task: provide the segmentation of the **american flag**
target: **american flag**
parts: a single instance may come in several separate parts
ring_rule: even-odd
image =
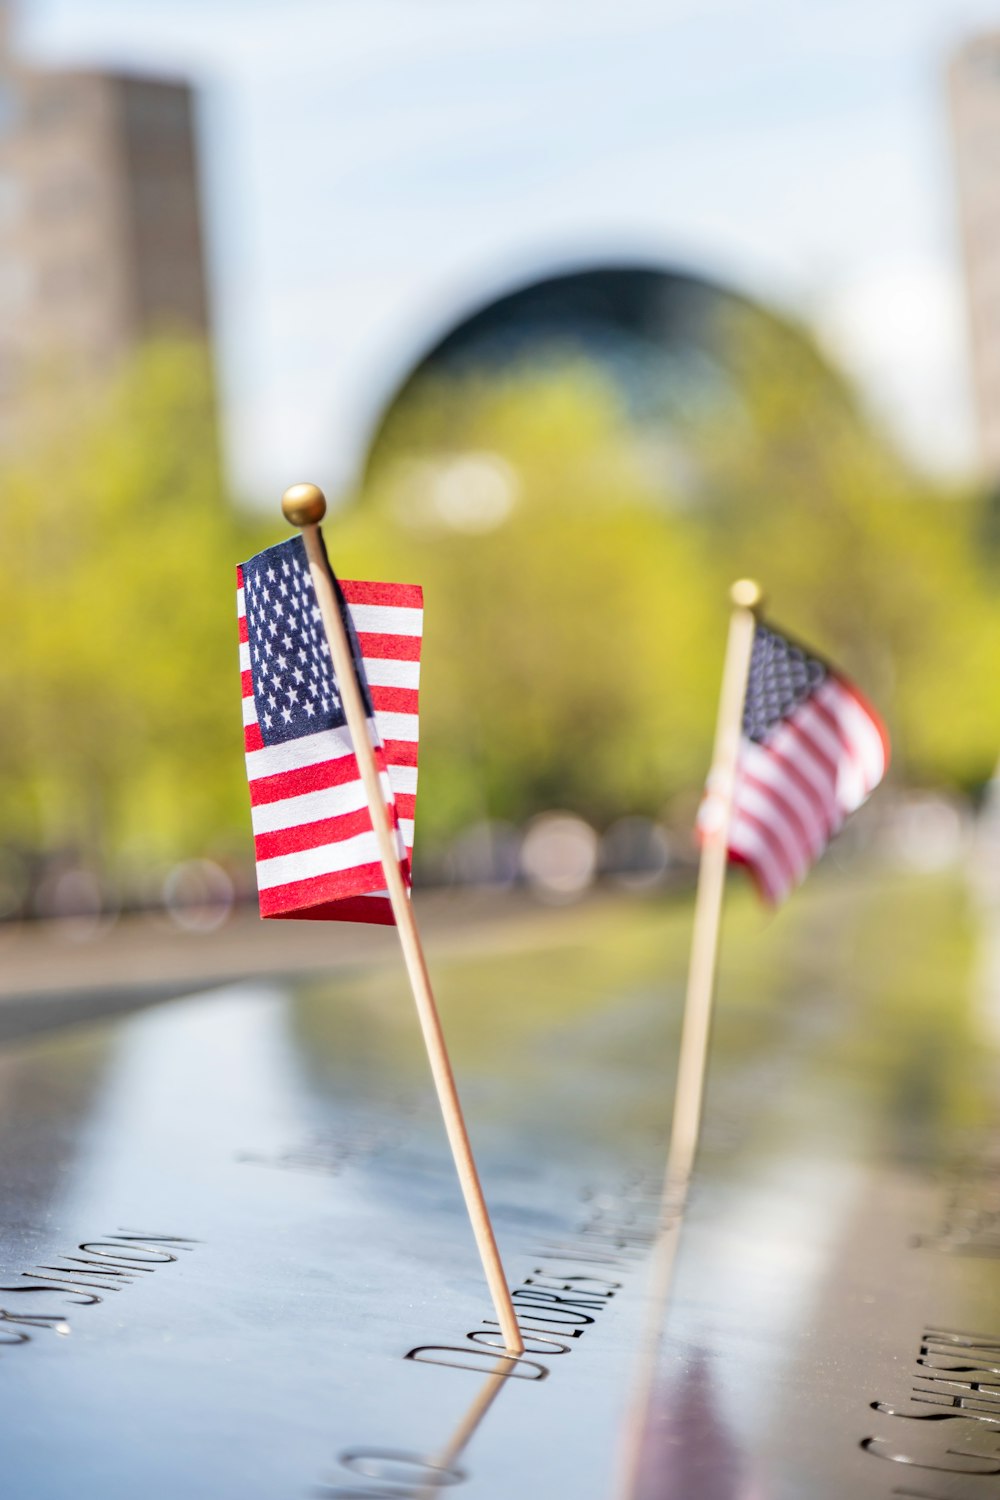
[[[825,662],[765,623],[757,622],[749,671],[729,833],[729,858],[747,865],[765,900],[778,904],[800,882],[850,814],[862,804],[884,776],[889,760],[889,740],[883,723],[855,687]],[[711,786],[701,825],[707,828],[712,818]]]
[[[298,535],[261,553],[236,570],[244,731],[261,917],[351,920],[389,924],[393,921],[375,834],[340,698],[302,538]],[[412,851],[417,770],[418,696],[422,623],[422,591],[419,586],[388,583],[339,582],[372,740],[407,882]]]

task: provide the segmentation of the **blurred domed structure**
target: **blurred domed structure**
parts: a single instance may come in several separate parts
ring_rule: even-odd
[[[385,403],[369,444],[365,468],[365,487],[377,476],[385,458],[421,450],[412,415],[427,390],[486,382],[527,381],[568,370],[587,373],[611,390],[633,441],[642,447],[653,487],[681,501],[699,490],[699,467],[694,450],[696,434],[728,417],[735,429],[748,422],[745,389],[759,372],[805,372],[809,389],[850,421],[856,421],[850,394],[804,328],[717,282],[679,270],[645,265],[612,264],[564,271],[542,277],[493,297],[461,318],[419,356]],[[455,430],[453,452],[465,447],[463,434]],[[465,473],[460,489],[477,478]]]

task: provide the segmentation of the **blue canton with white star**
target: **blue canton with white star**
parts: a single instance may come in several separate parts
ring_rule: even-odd
[[[828,665],[796,642],[758,620],[756,627],[745,697],[742,734],[761,744],[775,725],[787,718],[813,695],[828,675]]]
[[[296,536],[259,554],[243,565],[244,594],[254,698],[263,742],[266,747],[345,725],[345,716],[302,537]],[[340,599],[367,712],[372,712],[356,636],[350,616]]]

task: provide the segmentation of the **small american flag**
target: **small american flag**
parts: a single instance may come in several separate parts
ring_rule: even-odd
[[[778,904],[800,882],[851,813],[860,806],[883,778],[889,762],[889,739],[880,718],[853,685],[820,658],[766,624],[757,622],[749,670],[728,840],[730,859],[747,865],[764,899]],[[713,802],[711,784],[700,821],[705,830],[712,825]]]
[[[261,917],[351,920],[389,924],[393,921],[376,839],[337,684],[301,536],[267,549],[236,570],[244,731]],[[422,623],[422,591],[419,586],[386,583],[340,582],[344,613],[404,874],[409,882],[417,774],[418,696]]]

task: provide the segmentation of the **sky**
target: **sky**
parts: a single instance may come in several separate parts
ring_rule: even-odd
[[[1000,26],[999,0],[299,0],[21,0],[15,9],[18,51],[35,62],[112,65],[188,78],[200,89],[199,116],[215,325],[219,343],[230,469],[240,494],[265,501],[295,479],[312,478],[334,493],[356,474],[379,407],[427,344],[490,294],[547,271],[624,256],[713,276],[811,324],[828,353],[858,382],[872,412],[917,464],[948,477],[968,473],[975,459],[961,276],[944,91],[946,57],[967,34]]]

